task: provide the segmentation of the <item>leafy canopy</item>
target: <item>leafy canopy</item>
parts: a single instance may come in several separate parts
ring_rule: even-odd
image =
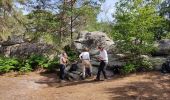
[[[157,10],[158,4],[160,3],[159,0],[120,0],[116,5],[116,12],[114,16],[115,18],[116,23],[114,27],[114,29],[113,36],[115,40],[119,40],[118,44],[119,50],[125,53],[130,53],[136,55],[145,54],[153,50],[154,35],[154,31],[151,29],[160,26],[163,19],[158,15]]]

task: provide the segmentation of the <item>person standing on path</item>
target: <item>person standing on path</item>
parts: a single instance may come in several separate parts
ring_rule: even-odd
[[[61,83],[62,82],[64,82],[65,75],[65,71],[66,65],[68,61],[68,57],[66,53],[67,52],[63,52],[60,56],[60,75],[59,75]]]
[[[90,55],[88,51],[89,51],[88,48],[84,48],[84,50],[79,56],[79,57],[82,61],[82,68],[83,80],[86,76],[86,69],[89,69],[89,73],[88,73],[91,78],[92,74],[92,67],[90,61]]]
[[[97,58],[99,62],[100,60],[100,66],[98,67],[98,71],[97,76],[95,80],[96,81],[100,81],[100,75],[102,71],[103,74],[105,79],[108,79],[106,73],[106,69],[108,62],[108,56],[107,52],[104,48],[103,46],[98,46],[98,48],[100,52],[99,56]]]

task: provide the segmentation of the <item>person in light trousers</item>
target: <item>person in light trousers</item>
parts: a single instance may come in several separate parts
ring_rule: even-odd
[[[92,74],[92,67],[90,61],[90,55],[88,51],[90,50],[88,48],[84,48],[84,50],[79,56],[79,57],[82,61],[82,68],[83,80],[85,78],[87,73],[86,74],[86,69],[89,69],[89,73],[88,74],[91,78]]]

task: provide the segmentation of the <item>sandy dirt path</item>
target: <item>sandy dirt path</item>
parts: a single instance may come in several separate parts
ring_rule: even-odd
[[[9,75],[9,74],[1,76],[0,77],[0,100],[170,100],[170,74],[162,74],[158,72],[147,72],[149,73],[131,74],[133,75],[123,76],[116,76],[109,80],[105,81],[96,82],[91,79],[83,80],[85,81],[75,82],[69,82],[61,84],[59,84],[56,78],[56,74],[42,74],[30,73],[27,75],[23,75],[15,77],[14,75]]]

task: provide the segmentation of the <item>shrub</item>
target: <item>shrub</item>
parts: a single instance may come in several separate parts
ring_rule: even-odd
[[[43,68],[44,68],[48,67],[47,62],[48,64],[48,58],[42,55],[31,55],[25,62],[27,66],[30,65],[28,66],[32,66],[30,67],[34,70],[40,67]],[[29,67],[27,67],[27,68],[28,68]]]
[[[0,72],[2,73],[9,72],[11,70],[15,70],[15,68],[19,65],[19,61],[18,60],[14,58],[10,58],[0,57]]]
[[[20,67],[19,70],[20,73],[28,72],[32,71],[32,70],[31,66],[27,63],[25,63],[25,65]]]
[[[127,74],[135,71],[136,69],[134,64],[129,63],[124,66],[123,67],[121,70],[122,75],[123,74]]]
[[[15,71],[19,71],[20,73],[29,72],[34,70],[38,68],[41,68],[48,69],[46,70],[51,72],[54,71],[57,67],[58,69],[59,63],[59,59],[60,58],[56,57],[52,60],[48,60],[48,57],[46,57],[42,55],[31,55],[29,58],[25,59],[8,58],[6,57],[0,57],[0,73],[4,73],[12,71],[11,70]]]
[[[48,70],[46,71],[53,72],[54,72],[56,68],[59,68],[59,59],[60,58],[56,57],[52,60],[49,60],[46,67],[44,67]]]
[[[123,67],[121,70],[121,71],[123,74],[127,74],[133,72],[137,72],[135,71],[139,72],[144,71],[148,71],[153,69],[153,66],[150,60],[142,58],[138,58],[131,60],[124,66]]]
[[[151,61],[150,61],[146,59],[143,59],[136,64],[137,65],[137,69],[136,67],[137,71],[145,71],[152,70],[153,69],[153,65],[152,65]]]
[[[8,72],[12,69],[16,67],[8,65],[2,65],[4,66],[0,66],[0,72],[3,73]]]
[[[31,55],[33,56],[29,56],[31,57],[27,59],[26,60],[24,63],[25,65],[21,70],[25,71],[30,70],[28,71],[34,70],[38,68],[48,69],[47,70],[47,71],[52,72],[57,68],[58,68],[59,64],[59,58],[57,57],[53,58],[55,59],[49,60],[49,58],[42,55]]]
[[[73,61],[78,59],[78,53],[73,49],[69,46],[65,46],[65,48],[64,49],[68,56],[69,61],[73,62]]]
[[[20,64],[21,65],[17,66],[17,71],[22,72],[20,73],[29,72],[35,70],[39,68],[48,68],[48,58],[42,55],[31,55],[29,58],[25,59],[20,59]]]

